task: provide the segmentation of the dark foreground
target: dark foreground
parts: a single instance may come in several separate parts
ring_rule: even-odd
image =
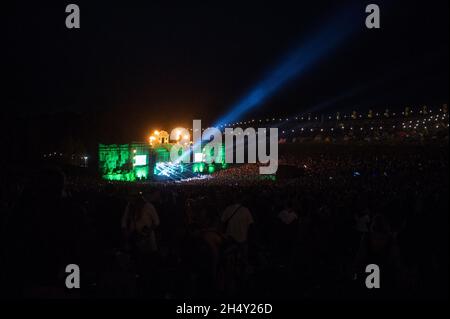
[[[256,167],[248,165],[236,166],[216,174],[212,179],[180,184],[109,184],[90,178],[64,178],[60,171],[52,168],[42,168],[26,178],[15,177],[12,172],[2,186],[1,247],[1,298],[101,298],[105,297],[171,299],[194,297],[204,299],[245,298],[318,300],[329,299],[448,299],[448,148],[444,146],[356,148],[345,146],[300,152],[290,151],[282,156],[281,163],[302,168],[305,176],[297,178],[261,179],[256,173]],[[82,289],[65,289],[65,267],[69,264],[79,264],[82,276]],[[370,264],[378,264],[381,274],[381,289],[367,289],[365,267]],[[224,227],[224,211],[232,204],[240,204],[233,226]]]

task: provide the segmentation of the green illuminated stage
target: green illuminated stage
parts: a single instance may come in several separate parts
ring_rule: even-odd
[[[150,152],[150,148],[146,145],[142,143],[134,143],[130,144],[115,145],[117,144],[108,145],[99,144],[99,166],[102,177],[107,180],[124,181],[130,181],[145,180],[149,178]]]
[[[125,181],[129,182],[142,181],[157,179],[180,179],[192,177],[201,174],[213,174],[216,170],[226,168],[225,158],[224,145],[219,148],[216,157],[213,148],[203,148],[203,153],[193,155],[196,159],[197,163],[181,163],[175,164],[170,161],[170,151],[173,145],[171,144],[161,144],[154,146],[144,143],[133,143],[129,144],[112,144],[108,145],[102,144],[99,145],[99,165],[100,173],[103,179],[113,181]],[[209,156],[215,158],[214,163],[210,164],[205,163],[205,158]]]

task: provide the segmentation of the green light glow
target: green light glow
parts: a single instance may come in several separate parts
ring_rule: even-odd
[[[154,151],[156,155],[156,162],[169,162],[170,160],[170,145],[162,145],[162,146],[155,148]]]
[[[149,169],[148,166],[143,166],[145,167],[136,167],[135,170],[135,175],[137,179],[143,180],[148,178]]]
[[[276,175],[260,175],[260,180],[265,180],[276,181]]]
[[[149,152],[149,148],[146,144],[140,143],[135,143],[131,144],[126,144],[118,145],[114,144],[110,145],[99,144],[99,166],[101,174],[104,180],[119,181],[133,181],[147,179],[149,176],[148,156]]]
[[[216,149],[215,148],[208,145],[203,148],[203,153],[205,157],[206,161],[210,162],[219,163],[224,163],[225,161],[225,146],[222,142]]]
[[[205,164],[203,163],[194,163],[192,167],[193,172],[196,173],[203,173],[205,169]]]
[[[113,144],[109,145],[99,144],[99,165],[100,173],[103,179],[113,181],[125,181],[130,182],[151,179],[153,175],[158,175],[158,171],[156,167],[156,163],[165,163],[170,161],[170,154],[171,144],[163,144],[153,148],[147,144],[143,143],[134,143],[130,144]],[[214,149],[204,149],[204,152],[215,159],[215,163],[207,164],[203,162],[181,165],[180,170],[180,174],[192,169],[192,173],[207,174],[212,174],[218,169],[223,169],[229,167],[225,160],[224,144],[218,148],[217,154],[215,154]]]

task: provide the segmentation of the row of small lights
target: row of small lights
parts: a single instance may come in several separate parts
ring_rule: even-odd
[[[219,126],[219,127],[224,128],[232,126],[240,125],[244,125],[249,124],[256,122],[256,120],[254,119],[250,121],[239,122],[228,124],[224,124]],[[443,117],[447,117],[447,113],[444,113]],[[274,117],[271,122],[276,121],[276,120]],[[289,121],[291,119],[287,118],[286,119],[285,121]],[[271,119],[266,119],[266,122],[269,122],[270,120]],[[205,128],[202,128],[201,131],[205,131]],[[359,118],[362,118],[362,115],[359,115]],[[283,121],[284,120],[280,118],[279,121]],[[189,128],[190,131],[193,131],[192,128]],[[332,119],[331,115],[328,119]],[[294,119],[298,120],[298,116]],[[303,116],[300,120],[304,120]],[[259,120],[259,122],[262,122],[264,120]],[[429,113],[433,113],[432,112],[430,109]],[[196,132],[199,130],[197,129],[194,131]],[[419,113],[423,113],[421,110]],[[393,113],[394,117],[396,113]],[[316,120],[319,118],[315,117]],[[440,111],[442,112],[442,108]],[[435,116],[438,117],[438,115]],[[343,117],[346,118],[346,116]],[[310,120],[310,118],[307,119]],[[402,114],[404,113],[403,111]]]
[[[51,157],[59,156],[60,157],[64,155],[65,154],[61,153],[53,152],[54,153],[43,154],[43,156],[44,158]],[[80,159],[87,160],[88,158],[88,156],[81,156]],[[75,155],[71,155],[72,159],[76,158],[75,157]]]
[[[438,115],[434,116],[430,116],[428,119],[420,120],[405,122],[402,123],[402,127],[403,129],[412,128],[416,129],[421,125],[433,125],[433,122],[437,122],[447,120],[448,116],[449,115],[445,114],[441,116]],[[441,125],[437,124],[435,124],[435,128],[437,129],[441,128]],[[449,126],[450,125],[446,124],[442,126],[448,128]],[[424,126],[424,129],[428,129],[428,126]]]
[[[425,125],[428,121],[428,123],[433,121],[436,122],[443,121],[447,119],[449,115],[445,114],[441,116],[438,115],[429,117],[428,119],[415,121],[415,125],[413,121],[409,121],[409,126],[406,122],[402,123],[402,128],[405,129],[412,128],[417,129],[421,123]],[[442,127],[447,128],[449,127],[449,124],[447,124],[441,125],[437,124],[434,126],[437,130],[438,129]],[[316,130],[312,128],[310,129],[300,128],[302,129],[296,130],[301,132],[309,130],[310,132],[314,132]],[[335,128],[330,128],[329,130],[332,132],[339,129]],[[327,130],[323,128],[322,128],[317,130],[321,132],[323,132]],[[359,128],[360,132],[365,130],[364,126]],[[345,130],[345,126],[343,124],[340,128],[341,130]],[[393,124],[392,129],[396,129],[397,127],[398,126],[394,125]],[[382,130],[384,130],[383,126],[381,126],[377,129]],[[375,126],[370,128],[371,131],[375,130]],[[350,126],[350,130],[355,130],[355,128]],[[292,128],[291,132],[294,133],[297,131],[293,129]],[[424,126],[424,129],[428,129],[428,126]],[[286,131],[282,131],[283,134],[286,134]]]
[[[445,120],[448,118],[448,114],[445,113],[441,115],[431,116],[427,119],[423,120],[417,120],[416,123],[422,122],[424,125],[427,121],[428,122],[434,121],[437,122],[440,120]],[[302,128],[296,130],[294,129],[290,130],[291,133],[308,131],[313,132],[317,130],[318,131],[323,132],[327,130],[323,128],[319,129],[313,129],[315,128],[308,129]],[[401,124],[403,129],[412,128],[412,124],[408,126],[405,122]],[[339,130],[339,128],[330,128],[329,130],[332,132],[336,130]],[[341,130],[345,130],[345,125],[341,125],[340,128]],[[360,132],[365,130],[365,128],[363,127],[359,127]],[[439,124],[435,126],[437,130],[438,129],[442,126]],[[380,130],[383,130],[384,128],[385,127],[381,126],[377,128]],[[394,125],[393,124],[392,129],[396,129],[397,127],[398,126]],[[371,131],[375,130],[375,126],[370,128]],[[354,126],[349,128],[351,130],[355,130]],[[284,130],[281,134],[285,134],[288,132]],[[245,124],[248,122],[241,122],[236,124],[241,124],[241,123]],[[446,124],[442,127],[450,127],[448,126],[450,125]],[[414,127],[414,129],[418,127],[417,123]],[[410,124],[414,123],[412,122],[414,121],[409,121]],[[428,126],[423,128],[428,129]],[[266,132],[265,128],[263,131]],[[254,121],[256,120],[252,120],[252,122]],[[240,135],[240,133],[237,134]],[[356,130],[358,129],[357,127]],[[203,128],[202,131],[204,130]],[[257,131],[256,134],[258,133]]]
[[[417,128],[417,124],[421,122],[424,124],[427,122],[431,122],[433,120],[437,122],[440,120],[444,120],[448,118],[448,114],[444,114],[440,116],[436,115],[424,120],[419,120],[415,121],[416,123],[415,127]],[[408,126],[405,122],[401,124],[404,129],[408,128],[412,128],[412,125]],[[302,132],[306,130],[305,128],[301,128],[296,131],[300,131]],[[242,124],[246,124],[248,122],[240,122],[238,123],[232,125]],[[313,132],[316,130],[312,128],[308,131]],[[344,124],[339,128],[344,129],[346,129],[345,128]],[[322,128],[323,129],[317,129],[322,132],[326,130]],[[336,129],[331,127],[330,131],[334,131]],[[383,129],[382,125],[378,128],[383,131]],[[362,131],[365,129],[362,127],[358,128]],[[371,126],[370,130],[374,130],[376,128],[372,127]],[[437,130],[439,127],[440,129],[440,125],[436,125]],[[293,129],[291,131],[293,134],[296,130]],[[395,125],[391,127],[394,129],[397,127]],[[354,130],[354,127],[350,127],[350,130]],[[287,131],[281,131],[284,135]],[[414,121],[409,121],[410,124],[414,123],[412,122]],[[447,125],[444,125],[444,127],[448,127],[448,123]],[[202,132],[206,129],[202,128]],[[196,132],[199,130],[197,129],[194,131]],[[192,129],[189,130],[192,131]],[[251,120],[254,121],[256,120]]]
[[[243,125],[250,124],[256,122],[262,123],[264,121],[261,119],[257,120],[253,119],[252,120],[233,123],[228,123],[219,126],[222,128],[239,125]],[[300,120],[302,121],[306,120],[310,121],[312,120],[319,121],[319,116],[312,117],[308,117],[304,117],[286,118],[283,121],[283,118],[278,118],[279,122],[296,120]],[[358,119],[356,118],[362,119],[363,115],[360,114],[355,117],[354,115],[344,115],[343,118],[346,119],[348,118],[353,119]],[[419,111],[418,113],[422,115],[423,114],[427,115],[428,113],[431,114],[433,113],[432,109],[427,111]],[[273,122],[277,121],[277,118],[266,118],[264,122]],[[328,119],[331,120],[334,118],[338,120],[342,117],[338,115],[334,117],[332,116],[328,116]],[[403,112],[400,114],[405,115],[406,113],[411,114],[415,114],[412,110],[408,112]],[[391,114],[386,113],[382,114],[387,118],[389,118]],[[375,116],[380,118],[381,114],[380,113],[376,113]],[[391,116],[395,116],[398,114],[394,112]],[[367,118],[372,118],[368,113]],[[440,109],[439,112],[443,112],[443,109]]]
[[[281,134],[285,134],[291,132],[291,133],[308,131],[311,132],[319,131],[321,132],[330,131],[332,132],[341,130],[345,130],[347,128],[344,126],[337,128],[324,129],[324,128],[319,129],[309,128],[311,129],[301,128],[296,130],[294,129],[286,131],[284,129]],[[373,131],[377,129],[380,130],[388,129],[385,127],[381,126],[379,127],[371,127],[367,130]],[[351,127],[348,129],[352,131],[357,130],[363,131],[366,129],[363,127]],[[442,127],[439,125],[435,125],[436,129],[438,129]],[[397,127],[398,126],[394,125],[393,124],[392,129],[396,129]],[[450,126],[447,124],[442,126],[447,128]],[[403,126],[404,130],[408,128],[408,126]],[[238,132],[237,135],[241,135],[241,132]],[[264,134],[266,131],[266,129],[263,129]],[[424,129],[428,129],[428,127],[424,127]],[[258,130],[254,133],[258,134]],[[228,134],[235,134],[230,132],[229,132]],[[413,126],[409,126],[410,129]],[[418,127],[413,127],[416,128]]]
[[[427,122],[433,121],[437,122],[441,120],[445,120],[449,115],[445,114],[441,116],[437,115],[422,121],[418,120],[416,121],[416,125],[412,125],[413,121],[411,121],[409,126],[404,122],[402,124],[402,128],[405,129],[409,128],[413,128],[417,129],[420,122],[424,124]],[[343,130],[347,129],[345,125],[341,125],[339,128],[335,128],[325,129],[324,128],[318,129],[310,128],[312,129],[301,128],[296,130],[294,129],[287,131],[283,130],[281,134],[285,134],[288,132],[293,132],[291,133],[308,131],[312,132],[317,131],[324,132],[328,130],[332,132],[339,130],[339,129]],[[358,130],[363,131],[366,129],[363,127],[355,128],[353,127],[348,128],[353,131],[354,130]],[[438,124],[434,128],[438,129],[442,127],[449,127],[448,123],[442,126]],[[381,126],[376,129],[381,130],[386,129],[386,127]],[[371,126],[369,130],[373,131],[377,128]],[[391,129],[395,129],[398,127],[394,124]],[[429,129],[426,125],[423,129]],[[262,132],[267,132],[264,128]],[[242,133],[238,133],[239,136]],[[258,134],[258,132],[255,133]]]
[[[291,133],[308,131],[312,132],[317,131],[313,128],[309,129],[301,128],[302,129],[294,130],[294,129],[289,132],[293,132]],[[409,127],[404,125],[403,129],[412,128],[416,129],[419,127],[415,126],[414,127],[410,125]],[[330,128],[329,131],[334,132],[340,130],[337,128]],[[318,129],[316,130],[322,132],[328,131],[326,130],[328,129],[321,128],[323,129]],[[382,130],[386,128],[381,126],[379,128],[378,126],[378,130]],[[360,132],[365,130],[366,129],[362,127],[359,128]],[[350,127],[349,129],[353,131],[353,130],[358,129],[358,128]],[[439,125],[435,125],[436,129],[438,129],[442,126]],[[339,129],[344,130],[346,130],[345,129],[344,125]],[[371,127],[370,130],[373,131],[377,128]],[[444,127],[448,128],[450,126],[447,124],[442,127]],[[394,129],[397,127],[395,125],[391,127]],[[282,131],[282,134],[286,134],[286,131]],[[425,125],[424,129],[429,129]]]

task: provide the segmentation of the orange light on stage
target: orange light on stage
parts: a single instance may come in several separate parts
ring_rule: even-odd
[[[181,127],[174,127],[176,128],[172,129],[170,136],[171,141],[180,145],[185,145],[189,144],[190,140],[190,136],[191,137],[189,132],[188,129]]]
[[[179,129],[175,129],[175,140],[178,141],[180,140],[182,136],[181,137],[182,131]]]
[[[154,141],[156,140],[155,135],[154,137],[153,135],[149,137],[149,141],[150,145],[153,145]]]

